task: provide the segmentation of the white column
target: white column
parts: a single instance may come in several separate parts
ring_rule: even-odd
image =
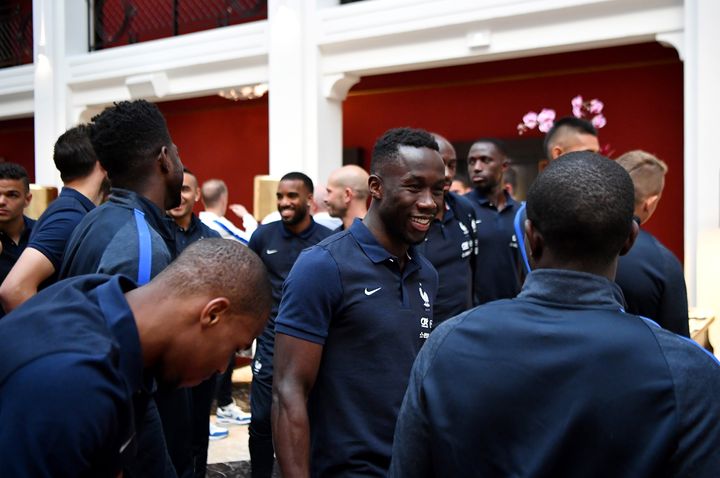
[[[720,3],[715,0],[686,0],[685,8],[684,119],[684,185],[685,207],[685,270],[690,305],[711,310],[716,314],[720,314],[720,295],[717,288],[720,281],[720,202],[720,157],[717,150],[717,112],[720,108],[720,57],[716,48],[720,43],[720,29],[716,26],[720,15]]]
[[[329,172],[342,165],[342,106],[347,90],[342,93],[344,85],[351,76],[341,75],[324,80],[319,73],[322,57],[314,35],[317,3],[305,0],[268,0],[268,11],[270,36],[269,45],[269,111],[270,175],[278,177],[290,171],[300,171],[307,174],[316,181],[325,182]]]
[[[35,65],[34,84],[35,168],[36,184],[48,186],[61,186],[60,178],[52,160],[54,142],[73,122],[73,113],[69,107],[70,101],[70,93],[66,81],[66,55],[76,53],[87,52],[87,2],[78,0],[33,0],[34,61]]]

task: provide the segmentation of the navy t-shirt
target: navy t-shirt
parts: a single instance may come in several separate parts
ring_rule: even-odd
[[[40,285],[39,290],[56,281],[61,266],[66,245],[73,231],[87,213],[95,208],[94,203],[81,193],[71,188],[64,187],[59,196],[47,208],[40,217],[34,227],[27,246],[40,252],[50,261],[54,268],[53,274]]]
[[[530,476],[535,477],[580,476],[605,477],[717,476],[720,465],[720,367],[715,358],[692,342],[664,330],[645,319],[622,312],[614,292],[614,284],[604,277],[578,272],[543,269],[530,272],[520,295],[516,299],[499,301],[476,308],[442,324],[435,330],[417,358],[397,425],[390,477],[456,476]]]
[[[0,459],[0,476],[51,476],[55,477],[116,476],[124,462],[137,450],[134,424],[143,413],[148,400],[147,383],[143,376],[143,361],[137,328],[124,294],[136,286],[130,281],[118,276],[89,275],[62,281],[43,290],[0,321]]]
[[[357,219],[348,230],[335,234],[301,254],[286,280],[276,326],[276,332],[323,345],[322,359],[308,403],[311,437],[311,476],[385,476],[389,465],[394,427],[413,361],[432,328],[432,309],[437,290],[437,273],[427,259],[411,248],[404,270],[399,271],[398,260],[382,247],[361,220]]]
[[[0,254],[0,283],[2,283],[20,256],[27,245],[31,233],[36,221],[23,215],[23,219],[25,227],[17,244],[7,235],[2,231],[0,231],[0,241],[2,244],[2,251]]]
[[[474,211],[468,200],[453,193],[447,193],[445,201],[446,206],[442,220],[436,218],[432,223],[424,242],[417,246],[417,250],[423,254],[434,266],[439,275],[439,288],[433,310],[434,326],[438,325],[445,320],[471,308],[473,304],[473,262],[475,258],[475,240],[476,228]],[[465,208],[458,207],[458,203],[465,204]],[[460,217],[463,213],[467,217]]]
[[[478,252],[476,260],[474,287],[474,292],[478,305],[494,300],[515,297],[520,289],[518,241],[514,229],[514,223],[515,215],[519,205],[508,193],[504,192],[507,201],[505,207],[498,213],[497,206],[475,189],[464,196],[473,204],[477,217]]]
[[[689,337],[688,310],[688,302],[683,269],[677,258],[650,233],[641,230],[631,250],[619,259],[616,277],[616,283],[622,288],[628,312],[650,318],[668,330]]]

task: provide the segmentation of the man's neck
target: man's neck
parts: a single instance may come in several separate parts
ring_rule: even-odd
[[[303,220],[298,223],[292,225],[284,223],[283,224],[289,231],[296,235],[300,234],[310,227],[312,220],[310,215],[307,215]]]
[[[218,217],[224,217],[226,210],[220,207],[207,207],[206,205],[205,209],[206,211],[216,215]]]
[[[21,215],[9,222],[0,225],[0,229],[16,244],[18,244],[23,233],[25,229],[25,224],[24,217],[21,213]]]
[[[99,205],[102,199],[102,194],[99,185],[93,181],[85,179],[65,182],[64,187],[73,189],[87,198],[96,205]]]
[[[504,209],[507,203],[507,198],[505,194],[504,188],[501,187],[503,186],[499,184],[488,189],[484,189],[476,188],[477,192],[483,195],[496,207],[499,212]]]
[[[365,216],[363,222],[378,242],[384,249],[397,258],[400,270],[403,270],[407,262],[407,252],[409,248],[408,244],[393,237],[388,232],[381,218],[374,214],[371,208]]]
[[[175,223],[184,230],[188,230],[190,226],[192,219],[192,213],[189,214],[184,216],[174,218]]]
[[[344,229],[349,229],[356,218],[363,219],[367,213],[367,209],[365,205],[351,203],[346,213],[342,219]]]

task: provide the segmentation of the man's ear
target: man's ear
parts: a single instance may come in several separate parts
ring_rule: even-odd
[[[639,227],[636,221],[633,219],[631,230],[624,244],[620,251],[619,255],[622,256],[628,253],[631,249],[634,244],[639,233]]]
[[[383,195],[383,186],[382,179],[376,175],[370,175],[368,179],[368,183],[369,191],[371,198],[376,199],[382,199]]]
[[[541,258],[544,251],[544,239],[538,230],[534,226],[530,219],[526,219],[525,224],[525,239],[526,243],[529,248],[529,255],[533,263],[537,263]],[[518,240],[523,240],[523,238],[518,238]]]
[[[551,152],[551,158],[547,158],[551,160],[552,160],[556,159],[563,154],[563,150],[559,145],[558,147],[557,145],[552,147]]]
[[[227,311],[230,305],[230,301],[224,297],[220,297],[210,300],[203,308],[200,315],[200,320],[202,328],[216,326],[220,321],[220,316]]]
[[[171,160],[169,156],[169,152],[167,146],[162,146],[157,158],[158,163],[161,171],[165,174],[169,173],[171,169]]]
[[[660,197],[659,193],[658,195],[654,195],[649,197],[644,201],[643,202],[643,211],[650,213],[654,211],[660,198]]]
[[[30,205],[32,198],[32,194],[31,192],[27,192],[25,195],[25,201],[24,208],[26,208]]]

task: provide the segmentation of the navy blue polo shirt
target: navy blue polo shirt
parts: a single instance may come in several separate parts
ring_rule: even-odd
[[[604,277],[573,271],[542,269],[530,273],[518,298],[498,301],[475,308],[440,325],[433,333],[416,360],[397,426],[390,477],[454,476],[595,476],[599,477],[716,476],[720,466],[720,366],[714,357],[687,339],[668,332],[648,320],[623,312],[615,296],[613,283]]]
[[[0,254],[0,283],[2,283],[20,256],[27,245],[32,230],[36,221],[23,215],[23,219],[25,227],[17,244],[6,234],[0,230],[0,241],[2,244],[2,251]]]
[[[40,292],[0,321],[0,469],[0,476],[115,476],[128,456],[136,451],[134,424],[147,402],[146,382],[143,376],[143,361],[139,338],[133,315],[123,294],[136,285],[122,276],[89,275],[62,281]]]
[[[400,271],[397,259],[384,249],[359,218],[348,230],[335,234],[301,254],[286,281],[276,325],[276,332],[323,345],[322,360],[308,402],[311,439],[311,476],[385,476],[389,463],[396,417],[404,394],[413,360],[431,331],[433,318],[432,311],[438,284],[437,274],[430,262],[410,247],[404,271]]]
[[[81,193],[71,188],[64,187],[57,199],[52,202],[40,217],[34,227],[27,246],[42,253],[51,263],[54,269],[53,274],[40,285],[40,289],[57,281],[57,276],[61,266],[66,245],[73,231],[87,213],[95,208],[95,204],[88,198]]]
[[[220,234],[210,228],[201,221],[192,213],[190,224],[187,229],[184,229],[175,223],[174,229],[174,233],[176,252],[176,256],[179,256],[182,251],[191,244],[198,240],[206,238],[221,238]]]
[[[464,198],[449,192],[445,197],[445,211],[442,219],[434,219],[424,241],[417,248],[433,265],[437,271],[439,278],[439,288],[433,310],[434,326],[472,307],[473,279],[473,270],[472,263],[475,259],[475,216],[471,204]],[[470,217],[462,218],[463,211],[458,210],[457,203],[466,203],[465,214],[469,211]]]
[[[141,211],[149,228],[152,249],[151,278],[155,276],[169,264],[175,255],[175,244],[173,228],[174,221],[148,199],[130,190],[112,188],[109,200],[87,214],[76,228],[68,242],[60,271],[59,279],[89,273],[125,274],[134,280],[138,279],[139,244],[137,227],[134,215],[134,209]]]
[[[515,297],[520,290],[518,244],[514,229],[514,220],[519,204],[505,190],[506,204],[502,211],[498,211],[496,205],[488,198],[475,189],[464,196],[473,204],[477,218],[477,228],[478,250],[476,261],[474,288],[475,299],[480,304],[499,299]]]
[[[267,268],[272,288],[273,304],[268,329],[274,324],[281,298],[283,284],[300,253],[305,249],[318,243],[333,233],[331,230],[315,222],[311,217],[311,225],[299,234],[295,234],[286,227],[282,221],[275,221],[258,227],[251,237],[247,246],[259,256]]]
[[[616,282],[622,289],[626,302],[626,310],[631,313],[648,317],[667,330],[689,337],[688,304],[685,281],[682,266],[676,257],[651,234],[641,229],[632,249],[625,255],[620,257],[617,269]]]

